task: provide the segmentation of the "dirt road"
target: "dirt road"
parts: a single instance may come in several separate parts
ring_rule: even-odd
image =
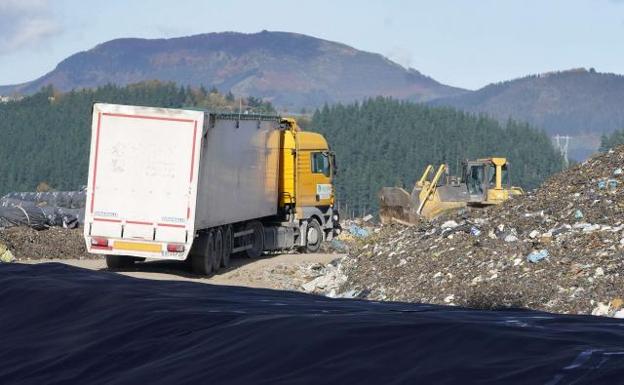
[[[180,280],[223,285],[227,285],[288,290],[301,290],[301,285],[315,278],[320,267],[343,255],[337,254],[282,254],[278,255],[268,255],[258,259],[232,258],[232,266],[210,277],[201,277],[193,274],[189,264],[182,262],[156,261],[138,263],[133,267],[121,270],[111,270],[117,273],[138,278],[161,280]],[[103,258],[85,260],[71,259],[19,261],[21,263],[43,263],[56,262],[93,270],[108,271]]]

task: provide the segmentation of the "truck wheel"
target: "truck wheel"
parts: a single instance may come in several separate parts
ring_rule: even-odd
[[[229,267],[230,263],[230,258],[232,247],[232,227],[228,226],[223,229],[223,250],[221,262],[221,267],[225,268]]]
[[[245,251],[248,258],[257,258],[261,256],[264,249],[264,231],[262,223],[258,221],[252,221],[246,224],[246,230],[253,230],[253,233],[248,236],[248,242],[253,246]]]
[[[114,255],[106,255],[106,264],[108,268],[116,269],[121,268],[126,268],[132,266],[136,260],[135,258],[126,256]]]
[[[222,261],[223,251],[223,235],[221,229],[216,229],[214,232],[214,236],[213,263],[214,261],[213,270],[216,273],[220,269]]]
[[[213,263],[214,253],[214,239],[213,232],[211,231],[200,236],[205,238],[202,243],[205,245],[202,250],[199,250],[199,253],[192,256],[192,264],[193,272],[199,275],[211,275],[213,271],[214,261]]]
[[[319,223],[316,219],[313,219],[308,222],[306,237],[306,243],[305,252],[310,253],[316,253],[320,248],[321,244],[323,240],[323,233],[321,227]]]

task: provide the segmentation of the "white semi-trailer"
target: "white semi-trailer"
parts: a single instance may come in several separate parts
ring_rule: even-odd
[[[333,157],[324,138],[318,134],[301,131],[293,120],[270,116],[207,113],[203,111],[170,109],[96,103],[93,109],[92,133],[84,233],[88,251],[106,255],[109,267],[121,267],[145,258],[183,260],[190,256],[197,273],[209,274],[228,264],[230,253],[244,252],[251,257],[258,256],[265,250],[299,248],[314,252],[323,240],[331,239],[337,227],[337,214],[333,207]]]

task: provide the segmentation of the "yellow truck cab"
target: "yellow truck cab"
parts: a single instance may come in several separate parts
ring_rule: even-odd
[[[323,240],[329,240],[340,231],[338,223],[338,213],[334,207],[334,199],[333,178],[336,170],[334,154],[330,150],[326,139],[319,133],[302,131],[293,118],[281,118],[282,131],[280,168],[279,201],[280,208],[291,220],[304,224],[301,228],[301,235],[305,234],[305,247],[307,251],[312,252],[317,251]],[[304,246],[304,242],[300,242],[300,246]]]

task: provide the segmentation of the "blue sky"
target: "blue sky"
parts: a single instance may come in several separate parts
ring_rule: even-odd
[[[396,0],[374,1],[279,0],[247,1],[154,0],[150,1],[114,0],[101,1],[57,0],[0,0],[0,84],[10,84],[32,80],[53,69],[58,62],[75,52],[89,49],[101,42],[121,37],[161,38],[222,31],[257,32],[264,29],[296,32],[345,43],[359,49],[380,53],[405,66],[412,67],[446,84],[475,89],[492,82],[515,78],[528,74],[580,67],[594,67],[601,72],[624,73],[624,0],[458,0],[404,1]]]

